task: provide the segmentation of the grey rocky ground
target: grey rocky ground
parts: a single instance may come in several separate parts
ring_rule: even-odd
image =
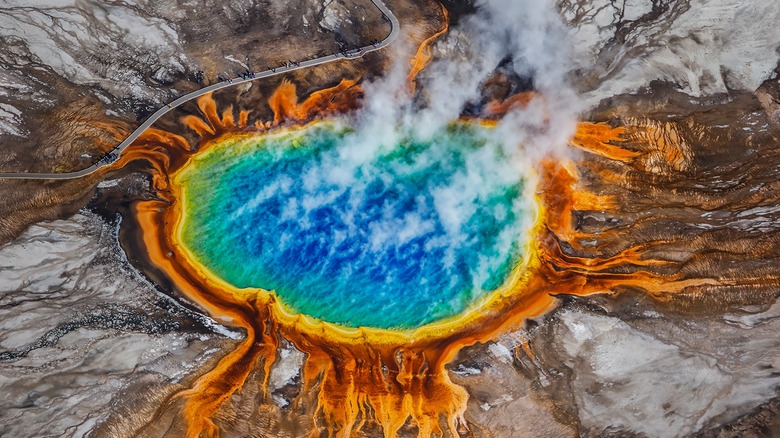
[[[466,415],[476,436],[779,436],[778,413],[780,304],[736,308],[724,313],[703,315],[675,313],[640,297],[565,299],[557,310],[492,343],[467,348],[450,367],[452,379],[468,389],[471,397]],[[193,2],[171,0],[132,6],[125,2],[38,2],[6,2],[0,8],[0,167],[52,168],[52,156],[76,166],[96,158],[93,133],[75,130],[77,114],[90,120],[113,119],[130,126],[159,103],[218,76],[319,54],[385,34],[368,2],[332,0]],[[0,436],[83,436],[103,422],[121,416],[140,416],[226,351],[240,334],[226,331],[161,294],[129,265],[117,243],[115,225],[84,209],[68,219],[37,223],[0,248]],[[649,91],[677,97],[660,106],[667,115],[689,111],[699,97],[728,104],[753,92],[770,118],[780,115],[776,69],[780,44],[780,9],[774,0],[747,2],[735,0],[563,1],[558,4],[580,50],[572,60],[584,106],[614,113],[613,96],[622,95],[621,108],[631,107],[632,93]],[[284,413],[298,393],[302,354],[287,344],[270,379],[271,401]],[[436,46],[439,55],[455,56],[458,34]],[[248,430],[236,426],[236,436]]]
[[[27,171],[31,168],[83,167],[94,162],[101,152],[93,138],[109,137],[107,133],[93,132],[84,140],[85,133],[68,136],[62,133],[74,130],[72,118],[81,116],[92,120],[111,119],[133,125],[160,106],[176,97],[222,78],[236,77],[248,69],[260,71],[294,60],[302,60],[331,54],[383,38],[390,31],[387,22],[369,1],[339,0],[254,1],[246,0],[191,2],[175,0],[156,2],[76,2],[42,1],[31,7],[29,2],[13,1],[0,4],[0,140],[4,145],[0,166],[7,171]],[[52,146],[51,139],[62,139],[74,144],[70,147]],[[58,156],[58,163],[51,163],[46,157]]]

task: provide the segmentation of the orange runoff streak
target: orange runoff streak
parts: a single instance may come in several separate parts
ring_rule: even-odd
[[[247,132],[245,111],[241,111],[237,127],[230,108],[219,116],[210,94],[197,100],[204,119],[190,116],[182,121],[202,137],[198,148],[185,147],[186,140],[174,134],[152,131],[124,153],[120,164],[139,159],[151,162],[157,191],[169,201],[144,201],[136,205],[135,214],[150,261],[167,275],[178,291],[221,322],[245,329],[248,336],[210,371],[170,400],[185,399],[183,413],[188,425],[187,436],[215,436],[219,431],[211,419],[236,390],[240,389],[259,360],[263,363],[264,388],[282,336],[307,355],[303,371],[304,392],[318,390],[315,420],[322,418],[331,435],[348,437],[369,423],[381,425],[386,436],[393,436],[410,420],[422,437],[442,434],[441,417],[448,432],[455,437],[467,424],[463,416],[469,394],[451,381],[445,367],[463,347],[489,341],[556,306],[556,294],[590,295],[628,286],[643,289],[653,296],[661,298],[711,281],[655,274],[646,270],[669,262],[642,257],[653,244],[634,246],[611,256],[584,257],[567,254],[560,242],[577,249],[580,239],[595,238],[574,228],[573,212],[578,209],[611,209],[618,201],[582,190],[575,164],[544,160],[538,165],[539,179],[536,197],[541,207],[527,250],[528,262],[508,287],[454,321],[406,332],[344,328],[292,313],[273,294],[262,290],[236,290],[200,267],[177,241],[177,229],[182,213],[182,194],[174,179],[196,150],[200,152],[216,146],[225,135],[257,135],[270,125],[259,121],[254,134]],[[284,81],[268,101],[274,112],[273,124],[304,121],[357,106],[360,89],[354,81],[344,80],[337,86],[315,93],[299,104],[294,84]],[[581,122],[572,143],[582,148],[619,161],[634,158],[633,152],[623,150],[626,129]],[[619,273],[624,266],[634,266],[634,272]],[[532,357],[528,346],[520,346]]]
[[[426,66],[432,58],[432,52],[431,47],[432,43],[447,32],[449,28],[449,13],[442,3],[441,8],[443,16],[444,27],[433,35],[422,42],[411,62],[411,69],[407,79],[408,89],[412,95],[416,89],[416,78],[418,75]]]

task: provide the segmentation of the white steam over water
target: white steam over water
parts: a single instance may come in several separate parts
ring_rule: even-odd
[[[568,141],[575,131],[581,104],[566,78],[571,65],[570,30],[565,27],[553,3],[549,1],[525,0],[482,0],[477,3],[477,12],[465,18],[436,44],[437,56],[418,78],[418,89],[422,95],[415,98],[407,92],[408,61],[416,49],[408,42],[394,45],[396,63],[386,76],[366,85],[364,106],[359,113],[355,131],[330,164],[324,183],[345,186],[354,185],[355,170],[375,157],[404,144],[410,136],[420,141],[429,141],[458,119],[468,102],[479,102],[483,84],[504,60],[511,59],[511,67],[520,77],[531,77],[538,94],[526,108],[510,111],[487,136],[484,153],[473,153],[468,164],[449,186],[439,188],[433,192],[442,222],[452,225],[452,231],[473,212],[484,188],[518,182],[528,177],[530,170],[543,156],[569,154]],[[530,200],[535,189],[533,181],[526,181],[526,197]]]
[[[379,268],[366,265],[365,258],[376,260],[394,284],[403,275],[393,272],[423,265],[430,278],[452,278],[453,285],[466,279],[477,294],[518,245],[522,245],[535,219],[533,168],[544,155],[566,153],[566,143],[575,130],[578,106],[575,94],[566,83],[568,51],[566,32],[552,4],[504,0],[479,3],[477,13],[462,20],[454,31],[439,42],[444,55],[435,59],[419,78],[420,95],[410,95],[407,80],[413,44],[400,45],[397,61],[387,76],[365,86],[364,106],[349,123],[355,130],[346,133],[337,146],[328,149],[293,172],[298,183],[269,176],[234,212],[234,219],[261,211],[275,211],[266,204],[279,197],[286,201],[273,221],[296,230],[296,235],[281,234],[271,254],[282,253],[316,231],[312,254],[317,258],[316,268],[302,258],[304,251],[293,251],[296,260],[276,260],[283,271],[302,279],[318,268],[323,276],[310,279],[311,289],[333,277],[356,280]],[[453,148],[445,131],[458,120],[465,107],[480,100],[483,85],[499,66],[513,69],[521,77],[531,77],[538,95],[526,108],[513,110],[492,129],[475,129],[472,146]],[[390,189],[382,193],[377,217],[361,210],[377,202],[370,189],[377,180]],[[495,205],[496,194],[508,187],[522,187],[525,192],[516,199]],[[425,153],[404,152],[388,168],[381,157],[394,157],[410,145],[431,144]],[[492,231],[477,226],[486,210],[503,226]],[[408,252],[408,242],[424,242],[426,253]],[[415,180],[419,173],[424,188],[397,182]],[[323,218],[324,212],[336,212],[332,227]],[[353,261],[343,262],[344,251],[357,254]],[[428,200],[409,207],[408,199]],[[469,260],[464,274],[458,260]],[[442,301],[435,306],[459,307]],[[431,177],[441,172],[444,165],[446,177]],[[333,309],[332,315],[343,315],[342,309]],[[397,191],[420,190],[398,196]],[[351,242],[348,249],[341,248],[344,241]],[[461,150],[457,158],[452,155],[455,149]],[[389,256],[394,262],[382,263]],[[264,288],[275,285],[253,284]]]

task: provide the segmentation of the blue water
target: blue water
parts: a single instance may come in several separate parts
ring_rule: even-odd
[[[389,148],[362,147],[354,133],[319,124],[298,132],[226,142],[197,157],[179,178],[186,196],[183,242],[200,262],[224,280],[238,287],[258,287],[274,291],[289,308],[329,322],[352,327],[365,326],[390,329],[410,329],[459,314],[480,297],[501,286],[521,255],[527,203],[522,199],[522,176],[497,175],[505,158],[499,148],[486,146],[479,131],[487,128],[468,126],[451,127],[431,142],[406,142]]]

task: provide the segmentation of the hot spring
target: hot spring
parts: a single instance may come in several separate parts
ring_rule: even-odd
[[[408,330],[458,317],[475,309],[511,284],[518,271],[523,269],[530,232],[537,215],[535,199],[529,193],[530,165],[518,165],[519,146],[503,144],[491,127],[475,123],[456,123],[424,140],[400,131],[391,141],[379,141],[334,122],[318,122],[299,128],[249,136],[230,136],[220,139],[194,156],[173,178],[181,193],[181,215],[177,229],[177,241],[202,270],[238,289],[255,288],[274,292],[287,311],[345,327]]]

